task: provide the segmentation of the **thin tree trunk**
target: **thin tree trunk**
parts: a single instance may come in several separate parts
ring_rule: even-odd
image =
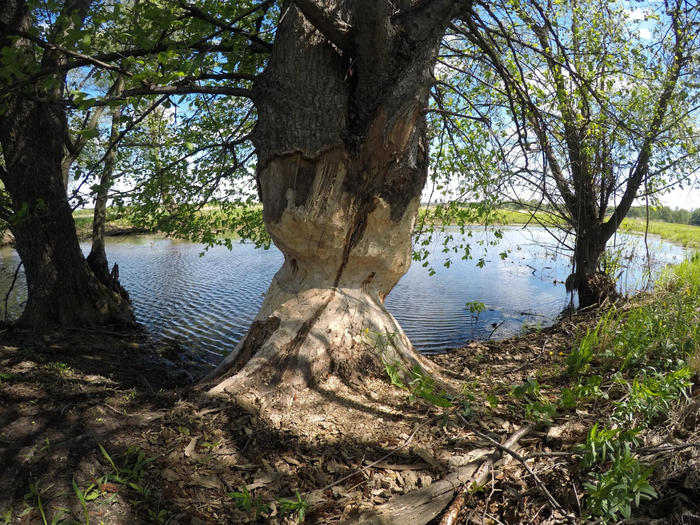
[[[91,250],[86,260],[95,274],[102,283],[113,288],[127,298],[128,296],[118,281],[118,275],[110,275],[105,248],[105,230],[107,211],[108,193],[111,186],[114,167],[117,159],[117,146],[113,145],[119,138],[119,122],[122,112],[121,107],[112,109],[111,116],[110,136],[108,142],[110,148],[104,159],[104,164],[95,196],[95,205],[93,217],[92,242]],[[114,91],[117,96],[121,94],[123,87],[123,80],[120,76],[115,83]]]

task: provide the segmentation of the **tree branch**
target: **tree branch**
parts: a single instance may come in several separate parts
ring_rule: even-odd
[[[609,219],[603,225],[603,234],[609,237],[614,233],[628,213],[643,181],[648,177],[649,165],[652,154],[652,147],[661,131],[661,127],[674,93],[681,71],[690,58],[686,53],[684,44],[687,40],[687,35],[683,33],[679,20],[681,13],[680,8],[677,4],[672,14],[672,26],[674,37],[673,57],[663,84],[663,90],[654,109],[652,120],[644,136],[644,140],[639,152],[635,165],[631,168],[626,189],[618,205]]]
[[[353,45],[350,35],[351,26],[349,24],[338,17],[335,9],[324,6],[317,0],[294,0],[294,3],[307,20],[321,33],[340,49],[346,53],[353,54]]]
[[[460,11],[465,11],[471,8],[471,0],[421,0],[413,6],[401,11],[394,16],[394,23],[400,27],[404,35],[415,42],[429,39],[434,37],[437,31],[442,32],[452,16]]]
[[[225,22],[216,18],[210,14],[205,12],[198,7],[187,3],[182,0],[178,3],[183,9],[190,13],[191,16],[207,22],[215,26],[235,34],[243,36],[248,39],[252,43],[259,46],[267,52],[271,51],[272,47],[270,43],[263,40],[256,35],[247,32],[230,23]],[[253,12],[264,6],[265,2],[252,11]],[[236,18],[237,21],[244,16]]]
[[[175,85],[166,85],[166,86],[146,84],[140,87],[124,90],[121,97],[116,97],[112,100],[120,100],[127,97],[145,95],[175,95],[198,94],[227,95],[253,99],[253,93],[251,90],[244,88],[224,86],[204,86],[188,83],[182,83]],[[111,99],[106,99],[103,103],[108,103]]]

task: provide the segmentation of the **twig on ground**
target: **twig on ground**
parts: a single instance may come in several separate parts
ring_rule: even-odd
[[[484,508],[482,516],[482,523],[485,523],[488,509],[489,509],[489,504],[492,497],[495,492],[495,479],[494,472],[495,471],[491,470],[491,489],[484,503]]]
[[[472,477],[471,483],[463,483],[456,496],[448,508],[448,510],[444,513],[439,525],[456,525],[460,513],[465,504],[468,491],[472,488],[473,484],[478,482],[479,479],[488,475],[489,469],[492,477],[492,482],[495,486],[493,471],[494,459],[492,458],[482,464]],[[523,428],[513,436],[510,437],[514,444],[532,429],[528,426]],[[493,487],[489,499],[493,492]],[[472,518],[470,517],[467,522]]]
[[[580,516],[582,514],[582,510],[580,502],[580,498],[576,489],[576,486],[574,482],[572,480],[572,486],[576,500],[579,513]]]
[[[523,465],[533,478],[538,487],[546,496],[556,511],[560,513],[563,516],[567,516],[567,512],[563,508],[552,495],[544,484],[526,462],[523,457],[513,450],[501,444],[486,434],[479,431],[474,428],[459,413],[458,416],[467,427],[478,436],[488,441],[493,444],[501,450],[509,454]]]
[[[534,452],[522,457],[525,460],[541,457],[564,457],[581,456],[583,453],[576,451],[553,451],[549,452]]]
[[[668,452],[673,452],[689,448],[700,448],[700,442],[690,442],[692,443],[669,444],[665,444],[654,447],[641,447],[635,450],[640,455],[648,455],[661,453]]]
[[[119,410],[113,407],[106,403],[100,403],[104,406],[108,408],[117,414],[121,416],[125,416],[126,415],[123,411],[119,411]]]
[[[421,428],[436,419],[436,417],[432,417],[417,425],[409,436],[405,439],[403,443],[392,450],[377,460],[368,464],[333,482],[320,489],[320,492],[324,492],[329,489],[358,474],[363,472],[387,459],[395,453],[407,446],[418,431]]]

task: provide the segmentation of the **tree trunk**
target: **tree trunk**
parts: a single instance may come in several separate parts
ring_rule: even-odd
[[[598,269],[601,258],[605,251],[607,240],[598,227],[589,232],[583,231],[577,234],[574,257],[574,272],[566,280],[566,291],[576,290],[578,297],[578,308],[582,309],[601,304],[605,299],[613,299],[617,296],[615,284],[609,276]]]
[[[430,366],[414,349],[394,317],[384,308],[384,299],[411,265],[411,237],[427,172],[427,148],[424,115],[441,28],[419,42],[406,40],[404,35],[387,26],[389,18],[367,16],[352,26],[354,31],[371,30],[372,34],[358,37],[380,49],[369,50],[367,59],[348,60],[294,8],[289,8],[280,25],[268,68],[255,89],[259,117],[255,140],[258,157],[257,177],[267,231],[284,256],[284,264],[272,281],[261,308],[246,337],[211,376],[224,376],[212,391],[238,393],[252,389],[269,390],[267,400],[288,390],[315,387],[332,375],[354,385],[371,373],[383,373],[386,363],[407,371],[417,365],[430,370]],[[404,54],[386,52],[403,45]]]
[[[131,305],[118,294],[101,284],[89,267],[81,251],[65,189],[62,166],[64,155],[64,142],[68,134],[65,109],[61,104],[48,102],[64,98],[65,72],[48,76],[16,93],[6,95],[0,102],[0,141],[4,162],[0,175],[12,202],[12,215],[8,221],[15,238],[16,247],[24,266],[28,295],[25,309],[17,323],[39,331],[58,325],[79,326],[111,325],[131,327],[134,323]],[[28,5],[20,0],[0,3],[0,47],[11,48],[17,52],[19,69],[29,75],[36,67],[54,70],[64,58],[54,50],[47,49],[39,60],[31,43],[22,38],[16,39],[11,35],[12,30],[30,31],[31,19]],[[89,0],[67,1],[51,33],[56,37],[80,26],[86,14]],[[5,79],[9,84],[23,80],[24,76],[20,74]]]
[[[101,325],[131,326],[134,322],[132,308],[120,295],[101,284],[87,264],[80,248],[71,211],[64,188],[61,167],[63,152],[61,119],[57,109],[46,104],[18,100],[3,116],[0,134],[6,165],[3,181],[11,197],[14,215],[10,222],[17,250],[24,265],[28,294],[26,307],[18,323],[39,330],[54,325],[88,326]]]
[[[128,301],[128,294],[119,282],[117,265],[110,274],[105,248],[105,230],[107,215],[108,194],[112,184],[113,171],[117,160],[117,142],[119,138],[119,123],[122,113],[122,107],[111,109],[111,123],[108,144],[109,149],[104,159],[104,164],[95,196],[95,205],[93,217],[92,239],[91,250],[87,258],[87,262],[99,280],[104,284],[120,294]],[[121,94],[124,82],[120,75],[113,85],[112,91],[117,96]]]

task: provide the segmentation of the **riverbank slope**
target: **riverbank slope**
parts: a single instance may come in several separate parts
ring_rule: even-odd
[[[452,493],[438,497],[430,492],[444,489],[442,481],[460,471],[469,488],[453,510],[461,522],[559,523],[567,513],[577,522],[591,513],[617,519],[632,510],[641,520],[700,514],[694,494],[699,488],[700,446],[698,351],[700,344],[700,256],[669,273],[653,295],[640,295],[625,303],[568,317],[552,327],[500,342],[477,342],[434,359],[462,389],[447,396],[433,379],[419,375],[408,385],[378,377],[372,397],[344,400],[332,413],[320,414],[283,429],[251,408],[207,397],[189,387],[191,371],[179,370],[168,361],[174,350],[151,345],[146,335],[80,331],[51,334],[37,340],[32,334],[6,331],[0,335],[0,520],[9,523],[294,523],[301,517],[312,523],[356,522],[397,511],[397,498],[409,507],[427,496],[437,524],[461,483],[451,481]],[[493,444],[517,433],[524,434],[505,452]],[[359,430],[353,437],[338,432],[348,421]],[[640,510],[633,505],[637,496],[644,505]]]

